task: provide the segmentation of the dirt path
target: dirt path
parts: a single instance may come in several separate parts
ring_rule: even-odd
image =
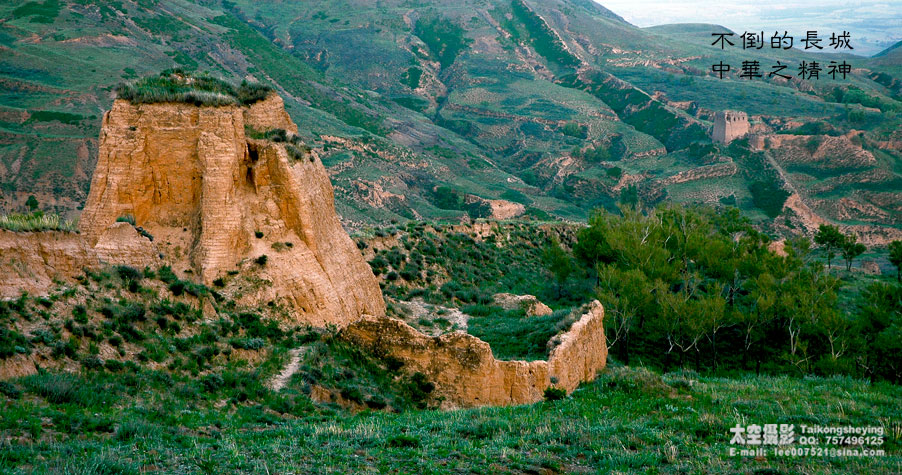
[[[297,371],[299,369],[302,358],[310,348],[309,346],[304,346],[289,350],[289,361],[279,374],[274,376],[269,382],[268,386],[274,391],[278,391],[285,387],[289,380]]]

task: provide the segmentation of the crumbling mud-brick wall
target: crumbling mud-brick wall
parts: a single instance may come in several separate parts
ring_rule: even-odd
[[[548,361],[503,361],[495,358],[488,343],[461,331],[431,337],[394,318],[365,316],[340,331],[341,338],[376,354],[395,358],[403,362],[405,371],[422,373],[437,386],[432,395],[433,399],[441,402],[440,408],[448,409],[483,406],[500,406],[533,403],[543,399],[545,389],[553,386],[571,392],[582,382],[591,381],[606,364],[607,348],[603,325],[604,310],[601,304],[595,300],[570,330],[554,338],[553,342],[558,344],[552,350]]]

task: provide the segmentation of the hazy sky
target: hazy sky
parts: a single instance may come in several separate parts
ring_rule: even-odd
[[[820,37],[829,38],[831,32],[835,31],[839,34],[844,30],[850,32],[855,53],[866,55],[874,54],[902,39],[902,0],[719,0],[714,1],[696,0],[671,1],[659,0],[595,0],[631,23],[641,27],[672,23],[712,23],[722,25],[740,34],[745,31],[788,31],[797,38],[809,30],[817,30]]]

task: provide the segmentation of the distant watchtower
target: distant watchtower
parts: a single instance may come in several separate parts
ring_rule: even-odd
[[[744,137],[749,132],[749,126],[746,112],[734,111],[718,111],[715,115],[712,137],[713,141],[726,144],[735,139]]]

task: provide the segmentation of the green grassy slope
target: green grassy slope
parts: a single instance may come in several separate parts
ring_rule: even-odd
[[[8,399],[1,409],[4,434],[12,439],[0,446],[0,466],[9,473],[56,470],[72,473],[138,473],[145,470],[187,473],[235,473],[239,472],[376,473],[398,471],[408,473],[490,472],[501,473],[749,473],[892,473],[900,468],[897,400],[902,396],[898,387],[846,379],[766,377],[735,379],[701,377],[689,371],[659,375],[642,368],[612,368],[565,400],[518,407],[477,409],[457,412],[410,411],[400,414],[364,412],[352,415],[340,410],[316,405],[296,393],[297,378],[279,395],[263,389],[243,403],[226,402],[223,408],[215,401],[228,398],[228,389],[207,390],[201,383],[146,370],[119,374],[101,373],[63,378],[51,374],[17,380],[4,388],[22,393],[18,399]],[[730,426],[772,423],[842,426],[880,426],[887,431],[883,457],[729,457]],[[54,399],[60,380],[83,389],[71,398]],[[89,398],[82,393],[87,390],[97,391]]]

